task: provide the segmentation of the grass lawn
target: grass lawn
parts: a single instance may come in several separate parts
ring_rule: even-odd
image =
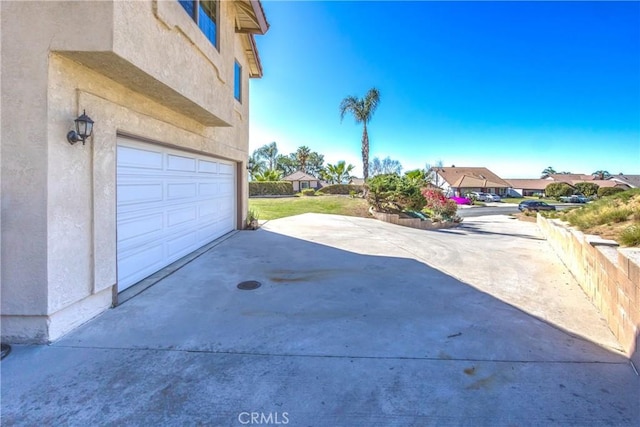
[[[368,203],[363,198],[351,198],[350,196],[334,195],[327,195],[323,196],[305,196],[285,198],[249,198],[249,208],[256,211],[260,220],[270,220],[290,216],[306,213],[318,213],[333,214],[351,216],[368,217]]]

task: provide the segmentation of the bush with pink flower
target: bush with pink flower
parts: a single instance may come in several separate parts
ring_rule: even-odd
[[[459,217],[456,216],[457,208],[457,203],[453,200],[449,199],[439,190],[426,188],[421,191],[426,201],[425,208],[423,212],[429,215],[434,221],[460,221]]]

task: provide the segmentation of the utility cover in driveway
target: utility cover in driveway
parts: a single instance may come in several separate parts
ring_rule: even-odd
[[[235,168],[233,163],[210,157],[119,137],[117,149],[117,240],[118,290],[122,291],[140,280],[235,228]]]

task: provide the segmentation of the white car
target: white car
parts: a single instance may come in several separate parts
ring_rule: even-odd
[[[501,201],[501,197],[499,195],[495,194],[485,193],[486,201],[495,201],[493,202]]]
[[[476,200],[481,201],[487,201],[487,193],[479,192],[471,192],[470,194],[476,198]]]

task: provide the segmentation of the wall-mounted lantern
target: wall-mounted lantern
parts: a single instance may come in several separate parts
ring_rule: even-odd
[[[69,143],[73,145],[77,142],[82,141],[83,145],[84,145],[87,138],[91,136],[94,122],[90,117],[86,115],[86,111],[83,110],[83,114],[74,120],[75,124],[75,130],[70,131],[67,135],[67,139]]]

